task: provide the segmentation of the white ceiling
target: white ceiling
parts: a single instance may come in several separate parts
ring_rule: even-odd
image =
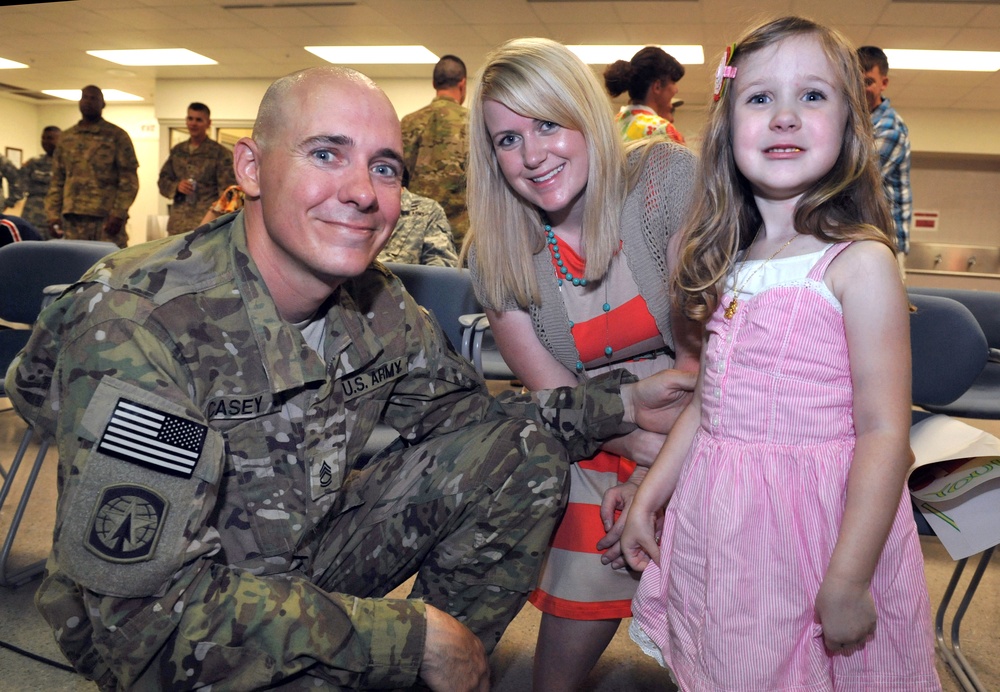
[[[567,43],[664,44],[700,43],[705,47],[706,65],[689,67],[679,95],[691,104],[706,103],[719,51],[755,17],[798,13],[838,28],[858,45],[869,43],[889,48],[1000,50],[1000,2],[896,2],[889,0],[707,0],[646,1],[484,0],[356,0],[348,3],[325,0],[72,0],[0,7],[0,56],[28,64],[30,69],[0,70],[0,82],[31,91],[53,88],[79,88],[90,83],[131,92],[152,101],[157,79],[240,78],[274,78],[323,61],[302,49],[306,45],[422,44],[438,55],[453,53],[463,58],[474,75],[490,48],[508,39],[523,36],[544,36]],[[892,70],[889,93],[895,106],[1000,110],[1000,73],[968,73]],[[184,47],[215,59],[218,66],[125,68],[87,55],[84,50]],[[374,78],[429,77],[432,66],[355,66]]]

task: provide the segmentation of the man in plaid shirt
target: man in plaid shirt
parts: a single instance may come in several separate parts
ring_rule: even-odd
[[[888,59],[880,47],[864,46],[858,49],[858,54],[864,76],[865,90],[880,158],[885,190],[891,205],[891,209],[895,224],[897,254],[901,259],[909,250],[909,228],[912,215],[912,199],[910,179],[911,150],[907,127],[902,119],[882,94],[888,85]]]

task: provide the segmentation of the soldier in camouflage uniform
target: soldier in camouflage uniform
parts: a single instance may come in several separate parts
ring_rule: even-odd
[[[445,55],[435,66],[432,81],[437,94],[428,106],[402,118],[402,132],[404,147],[404,162],[411,178],[409,189],[414,193],[429,197],[442,205],[448,218],[456,244],[459,248],[469,225],[466,204],[466,173],[468,153],[467,109],[462,106],[466,95],[466,66],[457,56]]]
[[[441,205],[429,198],[414,194],[404,186],[401,195],[401,210],[400,217],[385,247],[378,255],[378,259],[383,262],[396,262],[453,267],[457,266],[458,260],[450,226]]]
[[[58,126],[51,125],[44,128],[41,137],[41,144],[44,154],[33,158],[24,164],[21,170],[22,178],[25,184],[27,196],[21,215],[45,236],[48,236],[49,228],[44,207],[45,198],[49,187],[52,174],[53,154],[60,138],[61,130]]]
[[[186,124],[191,138],[172,148],[169,156],[159,172],[158,187],[160,194],[172,200],[167,229],[168,234],[173,235],[186,232],[199,226],[205,213],[218,198],[221,192],[235,183],[232,153],[224,146],[208,138],[208,132],[211,125],[210,110],[204,103],[194,102],[188,106]]]
[[[74,239],[111,241],[124,248],[128,241],[126,226],[128,210],[138,194],[137,159],[131,139],[123,129],[104,120],[102,116],[105,103],[102,91],[97,86],[89,85],[82,90],[79,108],[83,117],[77,124],[63,132],[54,156],[52,177],[44,205],[50,236]]]
[[[17,167],[8,159],[0,154],[0,176],[7,181],[7,194],[3,202],[3,207],[0,212],[14,206],[19,201],[24,197],[24,187],[21,174]],[[0,187],[0,194],[2,194],[2,187]]]
[[[401,146],[398,123],[387,97],[360,73],[328,66],[291,75],[272,84],[261,104],[253,139],[241,139],[235,150],[237,178],[246,195],[245,209],[186,235],[153,241],[108,257],[44,312],[29,344],[8,370],[7,390],[18,412],[59,443],[59,494],[54,546],[36,602],[73,666],[104,689],[403,688],[421,681],[433,689],[485,689],[489,675],[486,657],[530,590],[552,528],[562,511],[567,460],[592,454],[600,440],[667,417],[692,379],[676,374],[635,384],[621,372],[592,380],[582,387],[494,400],[469,364],[451,350],[439,327],[374,258],[394,226],[399,209]],[[363,466],[357,457],[380,419],[401,433],[399,441]],[[414,573],[418,575],[409,599],[387,600],[383,596]]]

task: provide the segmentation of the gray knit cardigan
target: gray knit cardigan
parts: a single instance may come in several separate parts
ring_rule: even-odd
[[[695,178],[696,158],[687,147],[664,141],[652,146],[637,184],[627,195],[620,218],[621,235],[629,268],[667,346],[674,350],[674,342],[670,322],[670,298],[667,285],[670,268],[666,256],[668,238],[679,230],[691,200]],[[575,373],[579,355],[569,329],[569,319],[552,267],[550,254],[547,247],[532,257],[541,296],[541,305],[531,304],[529,310],[535,332],[541,342],[565,368]],[[630,167],[643,152],[632,150],[628,162]],[[470,261],[474,284],[476,280],[475,258],[471,256]],[[579,377],[583,380],[587,375],[580,372]]]

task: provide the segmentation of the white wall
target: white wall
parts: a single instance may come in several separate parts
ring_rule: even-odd
[[[254,120],[259,102],[269,84],[269,80],[161,80],[157,85],[155,105],[108,105],[103,116],[126,130],[133,139],[139,161],[140,193],[130,212],[129,233],[133,243],[145,240],[147,216],[165,213],[167,200],[159,196],[156,186],[158,171],[168,152],[168,126],[182,126],[188,102],[201,100],[211,107],[215,126],[249,127]],[[1000,200],[994,188],[996,173],[974,171],[958,174],[949,170],[921,167],[913,169],[915,206],[919,209],[942,209],[942,225],[937,240],[944,242],[971,242],[970,233],[977,242],[1000,245],[1000,215],[992,208],[975,216],[980,220],[973,224],[960,217],[960,223],[945,223],[944,210],[953,209],[956,199],[969,199],[962,191],[975,187],[992,199]],[[996,128],[996,111],[925,109],[908,109],[902,114],[909,126],[914,151],[1000,157],[1000,128]],[[67,128],[79,120],[77,104],[36,105],[0,95],[0,121],[6,124],[0,145],[21,148],[25,159],[40,153],[41,128],[52,123]],[[392,102],[400,117],[428,104],[435,94],[427,79],[378,80]],[[677,110],[676,125],[693,149],[700,149],[700,131],[706,118],[705,108],[687,103]]]

